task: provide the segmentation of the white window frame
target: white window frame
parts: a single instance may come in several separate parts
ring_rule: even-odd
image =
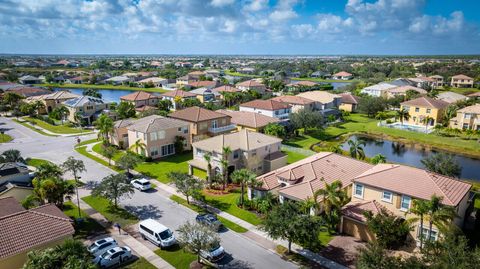
[[[364,195],[364,185],[362,184],[356,183],[355,182],[353,191],[354,197],[356,197],[362,199],[363,199]],[[361,195],[357,194],[357,187],[361,187]]]
[[[158,140],[165,139],[166,133],[164,130],[161,130],[157,132],[157,138]]]
[[[388,203],[392,203],[393,197],[393,193],[389,191],[384,190],[382,193],[382,195],[381,200]],[[385,194],[387,193],[390,194],[390,198],[388,199],[385,198]]]
[[[158,139],[157,134],[156,132],[151,132],[150,135],[150,141],[156,141]]]
[[[411,197],[406,195],[402,195],[401,197],[400,206],[400,211],[404,211],[405,212],[409,210],[411,206],[412,200],[412,198]],[[408,197],[409,199],[408,208],[404,208],[403,205],[404,201],[403,203],[404,198],[405,198]]]
[[[432,228],[431,231],[435,233],[435,236],[433,236],[433,241],[437,241],[438,240],[439,232],[437,229]],[[426,233],[424,239],[423,243],[424,242],[429,239],[428,238],[429,227],[425,227],[425,225],[424,225],[423,229]],[[420,240],[420,236],[424,233],[423,232],[420,228],[420,225],[419,224],[417,231],[417,240]]]

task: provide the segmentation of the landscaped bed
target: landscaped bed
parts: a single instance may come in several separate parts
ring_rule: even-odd
[[[37,167],[38,167],[43,164],[47,163],[51,164],[51,162],[47,160],[32,158],[27,158],[26,160],[26,164],[30,166]]]
[[[84,201],[106,218],[113,223],[120,223],[121,227],[125,227],[129,225],[134,224],[138,222],[138,218],[134,215],[130,213],[126,210],[120,207],[116,208],[106,199],[102,197],[94,196],[88,196],[81,198]]]

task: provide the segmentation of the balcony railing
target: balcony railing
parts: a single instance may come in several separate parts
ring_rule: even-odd
[[[234,124],[229,125],[215,128],[212,127],[207,130],[212,133],[217,133],[229,131],[236,129],[236,125]]]

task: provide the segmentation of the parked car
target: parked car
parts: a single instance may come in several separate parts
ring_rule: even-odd
[[[102,268],[110,267],[111,266],[115,265],[119,265],[131,259],[132,257],[131,249],[126,246],[122,246],[124,247],[116,247],[109,250],[98,256],[94,259],[94,263],[98,265]]]
[[[200,214],[196,216],[196,222],[204,225],[208,226],[217,231],[221,230],[223,228],[223,224],[219,221],[215,215],[207,213],[203,214]]]
[[[156,221],[152,219],[148,219],[139,223],[139,231],[143,239],[147,239],[153,243],[161,248],[169,247],[177,243],[174,235],[172,231],[165,226]]]
[[[95,256],[98,256],[102,254],[108,250],[114,248],[118,246],[116,240],[110,237],[105,237],[107,238],[100,239],[94,242],[87,248],[90,253]]]
[[[137,189],[141,191],[145,191],[151,189],[151,185],[149,180],[144,178],[140,178],[142,179],[135,179],[131,181],[132,186]]]
[[[216,246],[207,251],[203,250],[200,251],[200,257],[201,257],[211,262],[217,262],[221,260],[225,256],[225,252],[223,247],[219,244]]]

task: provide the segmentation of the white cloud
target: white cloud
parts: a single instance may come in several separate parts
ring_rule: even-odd
[[[215,7],[222,7],[226,6],[231,5],[236,1],[234,0],[212,0],[210,4]]]
[[[268,0],[251,0],[251,1],[247,3],[244,7],[244,10],[247,11],[256,12],[267,8],[269,3],[268,4]]]

